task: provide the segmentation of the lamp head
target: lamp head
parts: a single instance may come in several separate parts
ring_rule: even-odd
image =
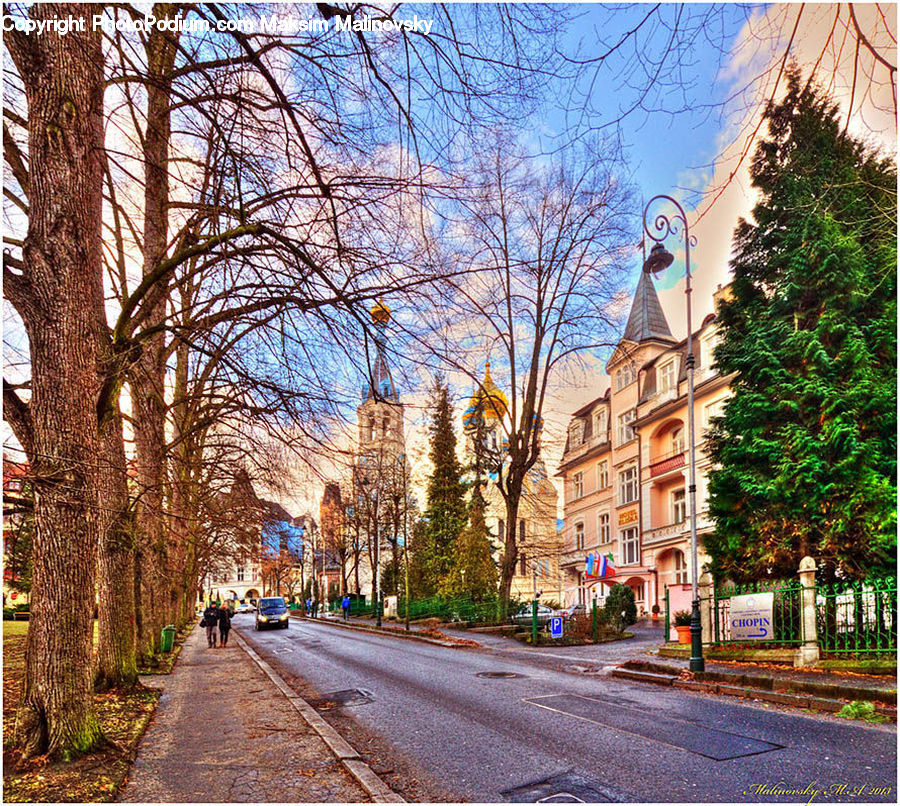
[[[644,272],[656,275],[668,268],[674,262],[674,256],[667,250],[662,242],[657,242],[651,249],[643,267]]]

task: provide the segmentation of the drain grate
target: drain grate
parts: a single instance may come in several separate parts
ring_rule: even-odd
[[[366,690],[358,689],[349,689],[328,693],[317,699],[311,700],[310,703],[315,709],[324,711],[342,707],[354,706],[367,704],[373,701],[372,693]]]
[[[508,803],[607,803],[626,802],[632,799],[622,794],[600,785],[576,773],[569,771],[501,792]]]
[[[517,673],[502,671],[488,671],[476,673],[476,677],[487,679],[500,679],[523,678],[526,676]]]

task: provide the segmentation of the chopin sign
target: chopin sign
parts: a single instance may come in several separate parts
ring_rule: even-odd
[[[773,640],[773,608],[774,592],[752,594],[731,597],[729,620],[731,640]]]

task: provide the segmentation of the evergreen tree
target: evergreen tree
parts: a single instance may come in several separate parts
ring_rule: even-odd
[[[740,221],[735,234],[733,299],[719,307],[721,342],[714,355],[721,373],[738,373],[723,417],[713,426],[711,456],[718,467],[710,479],[710,510],[718,527],[705,542],[714,575],[739,581],[794,575],[804,554],[816,558],[823,580],[895,571],[896,529],[896,169],[893,161],[885,160],[843,130],[836,107],[793,68],[783,102],[770,104],[765,116],[769,132],[756,151],[750,174],[760,196],[751,221]]]
[[[443,580],[440,593],[451,596],[470,596],[476,600],[480,600],[496,596],[498,581],[497,567],[492,558],[490,535],[485,520],[485,501],[481,492],[482,482],[477,478],[469,506],[468,522],[457,538],[450,574]]]
[[[453,568],[453,557],[458,536],[466,523],[465,485],[462,479],[462,469],[456,453],[456,436],[453,426],[453,413],[447,385],[438,378],[435,382],[432,400],[432,421],[430,427],[430,456],[433,468],[427,487],[427,499],[424,517],[426,524],[424,532],[423,560],[426,572],[426,587],[432,591],[438,591],[445,584]]]

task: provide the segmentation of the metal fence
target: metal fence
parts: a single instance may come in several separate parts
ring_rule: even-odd
[[[799,579],[765,581],[717,588],[713,591],[711,612],[714,644],[746,643],[746,639],[735,639],[731,638],[730,619],[730,602],[732,597],[757,593],[773,593],[773,637],[771,641],[760,642],[754,641],[752,645],[762,648],[798,645],[803,642],[802,627],[802,588]]]
[[[846,581],[825,585],[818,585],[816,591],[816,621],[819,645],[823,654],[846,655],[850,654],[873,655],[894,654],[897,649],[897,578],[893,577],[860,581]]]

